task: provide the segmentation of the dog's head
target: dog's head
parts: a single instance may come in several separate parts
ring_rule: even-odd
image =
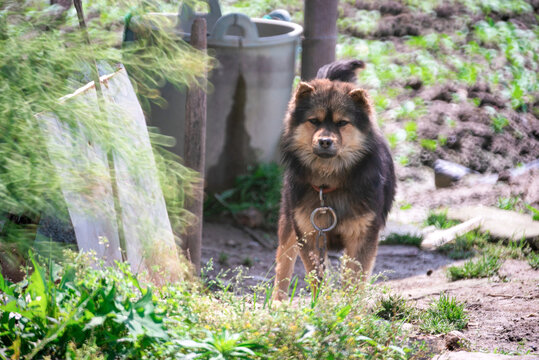
[[[285,128],[283,134],[283,154],[294,154],[306,167],[324,174],[329,175],[346,170],[358,162],[369,150],[370,139],[377,126],[375,121],[373,108],[367,92],[350,83],[321,79],[317,79],[310,82],[300,82],[290,104],[288,114],[285,120]]]

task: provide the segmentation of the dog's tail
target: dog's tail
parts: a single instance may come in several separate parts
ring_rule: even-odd
[[[316,78],[320,79],[325,78],[334,81],[352,82],[352,83],[356,81],[357,72],[360,70],[365,68],[365,63],[360,60],[339,60],[323,66],[319,69]]]

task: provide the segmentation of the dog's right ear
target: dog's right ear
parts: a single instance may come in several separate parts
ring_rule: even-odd
[[[314,87],[309,84],[305,82],[300,82],[297,87],[295,94],[294,99],[296,102],[301,99],[311,94],[315,90]]]

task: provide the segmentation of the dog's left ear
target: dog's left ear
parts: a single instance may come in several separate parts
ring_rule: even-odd
[[[370,114],[371,114],[373,110],[371,101],[369,96],[366,90],[359,88],[357,88],[349,92],[349,94],[356,104],[362,107]]]
[[[296,102],[300,99],[308,96],[314,92],[314,87],[309,84],[305,82],[300,82],[297,87],[296,94],[295,92],[294,99]]]

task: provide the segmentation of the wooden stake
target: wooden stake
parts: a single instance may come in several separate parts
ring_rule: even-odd
[[[197,221],[187,229],[184,237],[182,246],[187,255],[190,259],[196,270],[197,274],[200,273],[201,249],[203,214],[203,187],[205,163],[206,119],[206,96],[205,89],[197,86],[192,86],[187,90],[185,125],[184,154],[185,165],[199,172],[200,176],[200,181],[196,188],[192,198],[187,203],[186,208],[196,216]],[[199,17],[194,20],[191,30],[191,45],[197,49],[204,51],[207,47],[206,32],[206,19]],[[204,79],[207,74],[202,74]],[[205,79],[202,82],[204,85]]]
[[[304,0],[304,39],[302,43],[302,51],[301,78],[307,81],[315,78],[318,70],[322,66],[330,63],[335,60],[335,55],[337,35],[338,0]]]

